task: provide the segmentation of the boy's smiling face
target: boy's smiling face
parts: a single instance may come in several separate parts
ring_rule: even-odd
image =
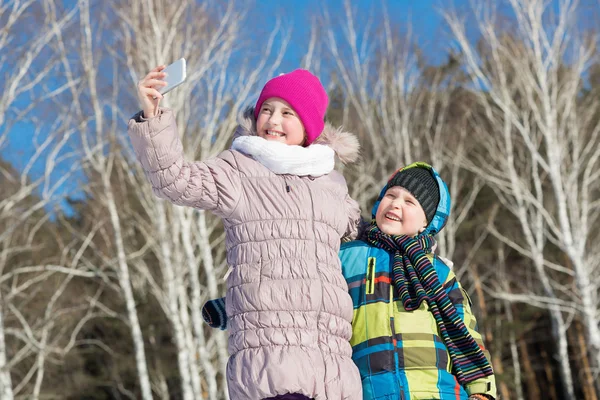
[[[400,235],[415,236],[424,230],[427,225],[426,215],[422,207],[413,195],[403,187],[397,186],[393,186],[387,190],[378,207],[375,218],[377,225],[382,232],[391,235]]]

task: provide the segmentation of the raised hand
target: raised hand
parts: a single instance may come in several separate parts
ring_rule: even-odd
[[[163,97],[156,88],[167,85],[167,83],[163,79],[167,74],[161,71],[167,66],[163,65],[160,65],[151,70],[143,79],[139,81],[137,86],[138,90],[137,92],[143,112],[143,116],[146,118],[151,118],[155,116],[158,110],[158,104]]]

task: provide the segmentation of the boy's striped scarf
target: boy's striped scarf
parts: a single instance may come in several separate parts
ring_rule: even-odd
[[[384,249],[394,254],[393,275],[394,284],[397,295],[402,300],[405,310],[410,311],[417,310],[425,299],[433,314],[442,337],[450,355],[455,374],[460,384],[464,384],[486,376],[492,375],[493,371],[489,362],[482,351],[469,332],[439,280],[436,271],[427,256],[435,242],[434,238],[430,235],[421,235],[416,238],[402,235],[389,235],[382,232],[374,222],[366,233],[366,240],[373,246]]]

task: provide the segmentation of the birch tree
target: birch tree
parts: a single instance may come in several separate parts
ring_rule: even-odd
[[[141,395],[144,400],[153,399],[152,395],[143,337],[136,308],[134,295],[131,285],[130,274],[120,220],[114,192],[111,182],[111,172],[115,158],[114,151],[118,122],[117,100],[119,96],[119,80],[99,68],[100,65],[109,65],[113,73],[117,72],[117,63],[108,60],[103,40],[108,32],[106,24],[110,22],[110,10],[105,7],[96,8],[93,12],[104,18],[93,18],[90,1],[84,0],[79,3],[79,29],[72,32],[76,35],[58,34],[54,48],[60,59],[64,80],[70,89],[65,94],[62,105],[57,103],[58,111],[67,118],[67,123],[80,134],[78,147],[83,154],[79,167],[97,175],[101,186],[102,201],[108,215],[116,258],[108,257],[107,267],[116,269],[121,293],[126,307],[127,320],[131,334]],[[107,78],[112,87],[107,91]],[[52,13],[55,8],[49,8],[47,12]],[[77,54],[74,63],[72,54]]]
[[[581,90],[590,64],[598,54],[593,40],[589,40],[577,30],[577,1],[558,0],[558,13],[552,12],[550,3],[536,0],[509,0],[509,4],[516,21],[510,32],[499,29],[494,8],[489,3],[481,7],[477,16],[477,26],[481,35],[481,43],[477,47],[467,38],[464,22],[453,13],[446,16],[458,47],[463,54],[482,111],[472,130],[487,148],[484,153],[465,161],[471,169],[478,172],[493,188],[502,204],[518,219],[523,236],[519,241],[496,229],[491,229],[495,236],[531,261],[543,288],[542,294],[537,297],[530,293],[520,300],[542,305],[550,310],[557,347],[556,358],[565,390],[563,398],[575,398],[567,346],[568,323],[563,313],[577,313],[586,327],[590,355],[596,369],[600,361],[600,332],[598,306],[598,265],[594,243],[598,240],[598,231],[592,228],[598,221],[598,159],[600,155],[597,98],[581,97]],[[569,263],[565,264],[548,256],[549,245],[555,245],[567,256]],[[577,293],[573,294],[566,288],[572,279],[576,283]]]
[[[327,27],[324,32],[323,57],[331,63],[334,88],[341,90],[343,99],[341,121],[346,128],[359,136],[363,156],[359,167],[347,173],[352,176],[351,193],[359,202],[364,215],[368,215],[374,198],[394,170],[416,161],[426,161],[433,165],[449,185],[454,198],[462,200],[453,203],[450,218],[445,228],[438,236],[438,248],[445,257],[452,258],[456,250],[455,234],[467,216],[482,185],[480,179],[476,179],[452,160],[469,150],[467,133],[465,129],[466,109],[461,106],[463,100],[460,88],[461,72],[457,60],[450,55],[446,64],[436,67],[430,66],[416,44],[417,40],[409,26],[402,31],[393,28],[393,22],[386,10],[359,16],[357,10],[350,2],[345,1],[343,18],[336,19],[326,11],[319,25]],[[458,270],[459,277],[467,267],[462,261]]]
[[[175,2],[153,1],[149,8],[146,2],[129,2],[118,9],[122,25],[122,41],[133,88],[140,77],[156,65],[169,63],[181,57],[187,58],[188,76],[184,84],[166,96],[161,105],[175,109],[179,129],[187,159],[192,160],[205,159],[216,155],[226,148],[241,114],[255,90],[258,81],[273,76],[282,59],[289,36],[279,33],[278,22],[266,42],[266,47],[255,65],[244,63],[237,68],[234,64],[235,51],[246,51],[239,44],[241,40],[244,12],[232,3],[222,7],[201,5],[188,0]],[[146,233],[151,244],[149,250],[159,262],[160,279],[152,277],[151,268],[144,260],[138,260],[140,270],[146,271],[147,278],[152,280],[152,290],[170,321],[178,354],[178,363],[184,399],[208,398],[215,399],[227,397],[225,371],[228,358],[225,337],[221,331],[211,330],[207,336],[201,317],[201,308],[206,299],[224,296],[224,288],[220,282],[226,270],[223,232],[218,219],[208,215],[204,211],[178,207],[156,199],[151,193],[138,164],[131,157],[136,174],[130,177],[139,189],[137,194],[143,206],[144,219],[151,221]],[[283,35],[282,45],[274,47],[276,35]]]
[[[55,39],[57,33],[71,24],[75,19],[77,7],[73,6],[51,15],[45,13],[45,9],[53,6],[54,0],[13,0],[0,4],[0,20],[4,23],[0,35],[0,69],[4,74],[0,87],[2,95],[0,97],[0,148],[7,137],[7,133],[10,129],[19,119],[19,115],[7,119],[7,113],[16,100],[21,96],[33,90],[53,73],[53,64],[42,62],[47,56],[48,43]],[[29,110],[35,107],[36,103],[46,99],[42,96],[32,101]],[[27,31],[24,27],[31,23],[38,28],[34,31]],[[20,110],[22,116],[27,110]],[[37,68],[41,63],[45,68]],[[52,96],[53,92],[45,95]],[[58,91],[65,89],[59,87]]]
[[[4,22],[0,34],[0,63],[3,76],[0,86],[0,149],[5,151],[11,141],[16,141],[14,127],[26,121],[29,129],[20,131],[31,140],[31,151],[26,153],[19,170],[6,166],[0,168],[3,188],[0,199],[0,398],[11,399],[27,392],[33,398],[38,399],[44,378],[44,366],[47,355],[58,348],[54,347],[56,319],[52,315],[61,303],[64,287],[52,296],[41,319],[35,321],[20,306],[37,293],[45,279],[64,274],[63,284],[67,286],[74,276],[86,276],[86,272],[78,272],[78,264],[68,266],[40,260],[38,266],[19,261],[36,246],[39,234],[49,223],[46,211],[53,210],[60,199],[66,196],[65,183],[72,175],[73,170],[67,166],[75,155],[67,149],[74,132],[67,128],[61,116],[43,121],[31,117],[32,110],[41,109],[68,87],[64,85],[58,85],[50,89],[45,83],[57,69],[57,59],[48,55],[50,46],[58,33],[73,24],[77,10],[76,5],[62,9],[51,16],[44,11],[53,5],[53,1],[8,1],[0,5],[0,21]],[[15,373],[20,367],[29,369],[23,376]],[[27,26],[37,26],[34,32],[27,30]],[[38,173],[40,164],[45,167],[42,173]],[[13,380],[11,373],[18,377]]]
[[[60,362],[75,348],[81,344],[78,335],[87,322],[104,314],[94,304],[96,298],[102,291],[102,285],[87,285],[88,290],[78,290],[78,296],[74,296],[74,286],[84,286],[82,280],[99,277],[97,272],[81,258],[96,231],[92,229],[84,243],[73,242],[69,243],[53,242],[48,240],[49,232],[43,228],[35,228],[30,225],[40,225],[38,220],[27,224],[29,231],[19,232],[10,240],[5,240],[2,247],[3,261],[9,262],[10,267],[4,266],[0,280],[3,293],[2,297],[3,305],[7,309],[4,328],[7,346],[11,356],[6,366],[13,377],[12,395],[18,398],[38,399],[45,394],[55,392],[53,382],[46,382],[46,375],[51,368],[47,368],[47,364]],[[34,252],[45,250],[57,245],[63,247],[60,252],[54,254],[63,257],[43,259],[36,265],[20,261]],[[23,236],[29,236],[29,243],[23,242],[19,243]]]

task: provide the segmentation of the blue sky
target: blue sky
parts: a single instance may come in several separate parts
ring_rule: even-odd
[[[344,18],[343,0],[334,0],[325,2],[317,0],[294,1],[290,0],[257,0],[249,12],[249,23],[256,24],[257,38],[249,38],[253,40],[260,40],[261,29],[269,31],[273,22],[281,15],[285,29],[291,29],[292,36],[285,59],[280,67],[282,71],[294,69],[300,66],[302,56],[306,53],[307,39],[310,33],[311,15],[318,13],[326,6],[332,18]],[[352,4],[360,15],[380,14],[384,5],[395,28],[406,29],[411,22],[413,29],[413,36],[434,60],[442,57],[445,40],[440,40],[440,33],[442,29],[443,21],[436,8],[443,3],[439,0],[399,0],[377,1],[353,0]],[[32,144],[33,133],[30,125],[22,123],[18,125],[11,131],[8,144],[4,149],[0,149],[0,156],[14,165],[17,169],[21,169],[34,152]],[[32,170],[32,174],[37,175],[43,173],[45,165],[40,161]],[[68,190],[71,194],[77,192],[77,180],[72,180],[64,190]],[[27,103],[29,99],[21,98],[17,105]],[[467,2],[455,0],[454,5]],[[51,87],[53,82],[48,82]]]
[[[468,0],[454,0],[450,1],[434,0],[352,0],[352,6],[356,8],[358,14],[366,17],[372,14],[379,15],[385,7],[391,21],[397,28],[406,29],[411,25],[413,35],[420,45],[427,49],[433,60],[439,60],[443,52],[447,40],[440,40],[444,30],[444,22],[439,12],[440,6],[446,7],[451,4],[457,7],[463,7],[468,4]],[[291,23],[292,39],[288,48],[288,54],[282,66],[283,69],[295,68],[299,65],[302,55],[306,53],[307,38],[310,34],[311,16],[320,12],[325,6],[333,18],[343,18],[345,14],[343,0],[331,0],[327,1],[311,0],[300,1],[286,0],[258,0],[249,15],[251,20],[255,20],[259,25],[267,26],[279,15],[283,17],[285,22]]]
[[[411,27],[412,37],[419,45],[429,62],[435,63],[443,61],[450,39],[448,32],[440,12],[451,7],[463,11],[469,11],[471,0],[350,0],[363,24],[372,15],[376,23],[384,7],[393,29],[404,31]],[[255,36],[246,39],[259,42],[270,31],[279,15],[282,19],[285,29],[291,29],[292,34],[286,55],[279,72],[284,72],[300,67],[302,56],[306,53],[310,34],[311,16],[322,13],[325,6],[333,19],[343,20],[345,13],[343,0],[253,0],[248,18],[249,27],[245,27],[247,31],[254,32]],[[0,150],[0,157],[8,161],[18,169],[22,168],[34,152],[32,144],[33,136],[31,126],[23,123],[16,126],[10,133],[8,146]],[[583,28],[597,25],[600,6],[599,0],[580,0],[580,15],[578,19],[579,28]],[[76,194],[79,183],[75,180],[71,180],[65,190]],[[44,163],[40,162],[32,169],[32,174],[37,175],[44,172]],[[24,95],[17,103],[21,108],[30,101]],[[0,65],[0,75],[10,66]],[[72,4],[72,0],[62,0],[66,4]],[[555,6],[558,0],[551,0]],[[48,85],[52,87],[54,82],[50,81]],[[61,77],[56,77],[55,85]],[[0,82],[0,91],[4,88]],[[480,0],[473,0],[478,5]],[[325,81],[327,76],[321,76]]]

